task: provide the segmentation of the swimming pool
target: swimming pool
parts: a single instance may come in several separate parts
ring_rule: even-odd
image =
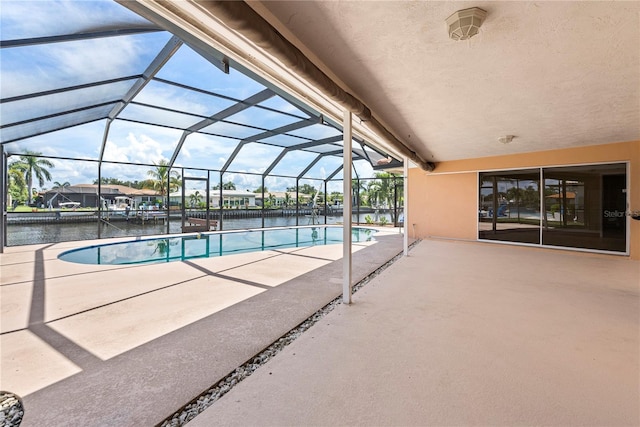
[[[303,247],[342,243],[342,227],[315,226],[317,227],[300,227],[281,229],[253,230],[184,235],[164,238],[144,239],[108,244],[97,245],[65,251],[58,256],[59,259],[70,262],[86,264],[141,264],[179,261],[197,258],[215,257],[240,253],[298,247]],[[352,242],[371,241],[376,230],[353,227],[352,232]]]

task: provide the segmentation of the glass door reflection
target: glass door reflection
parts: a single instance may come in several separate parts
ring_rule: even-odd
[[[626,252],[626,164],[603,164],[595,165],[550,168],[544,168],[543,173],[545,185],[544,192],[544,204],[545,218],[542,236],[544,245],[622,252]]]
[[[479,226],[479,238],[483,239],[540,244],[540,204],[539,181],[539,170],[522,170],[520,171],[505,171],[497,173],[481,173],[478,215]]]

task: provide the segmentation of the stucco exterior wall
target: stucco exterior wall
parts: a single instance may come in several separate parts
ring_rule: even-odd
[[[478,171],[495,170],[608,162],[629,162],[629,210],[640,211],[640,141],[633,141],[567,149],[471,159],[439,163],[434,172],[429,173],[416,168],[409,169],[409,228],[411,237],[421,238],[434,237],[477,240],[477,198],[478,190],[477,175]],[[630,258],[640,260],[640,222],[629,219],[630,235]]]

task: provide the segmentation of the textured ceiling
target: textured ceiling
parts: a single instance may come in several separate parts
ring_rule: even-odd
[[[640,2],[506,2],[366,1],[268,1],[248,3],[319,66],[372,109],[376,117],[429,161],[441,161],[635,140],[640,140]],[[489,13],[478,35],[470,40],[457,42],[449,39],[444,21],[454,11],[475,6],[485,9]],[[500,144],[497,138],[509,134],[517,136],[511,144]]]

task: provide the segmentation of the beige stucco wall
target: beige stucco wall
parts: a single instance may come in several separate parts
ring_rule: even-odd
[[[640,141],[634,141],[576,148],[472,159],[439,163],[434,172],[429,173],[416,168],[409,169],[409,225],[411,236],[419,238],[436,237],[477,240],[477,172],[488,170],[607,162],[619,162],[624,161],[630,163],[630,185],[629,189],[630,209],[640,211]],[[640,221],[630,220],[630,255],[632,259],[640,259]]]

